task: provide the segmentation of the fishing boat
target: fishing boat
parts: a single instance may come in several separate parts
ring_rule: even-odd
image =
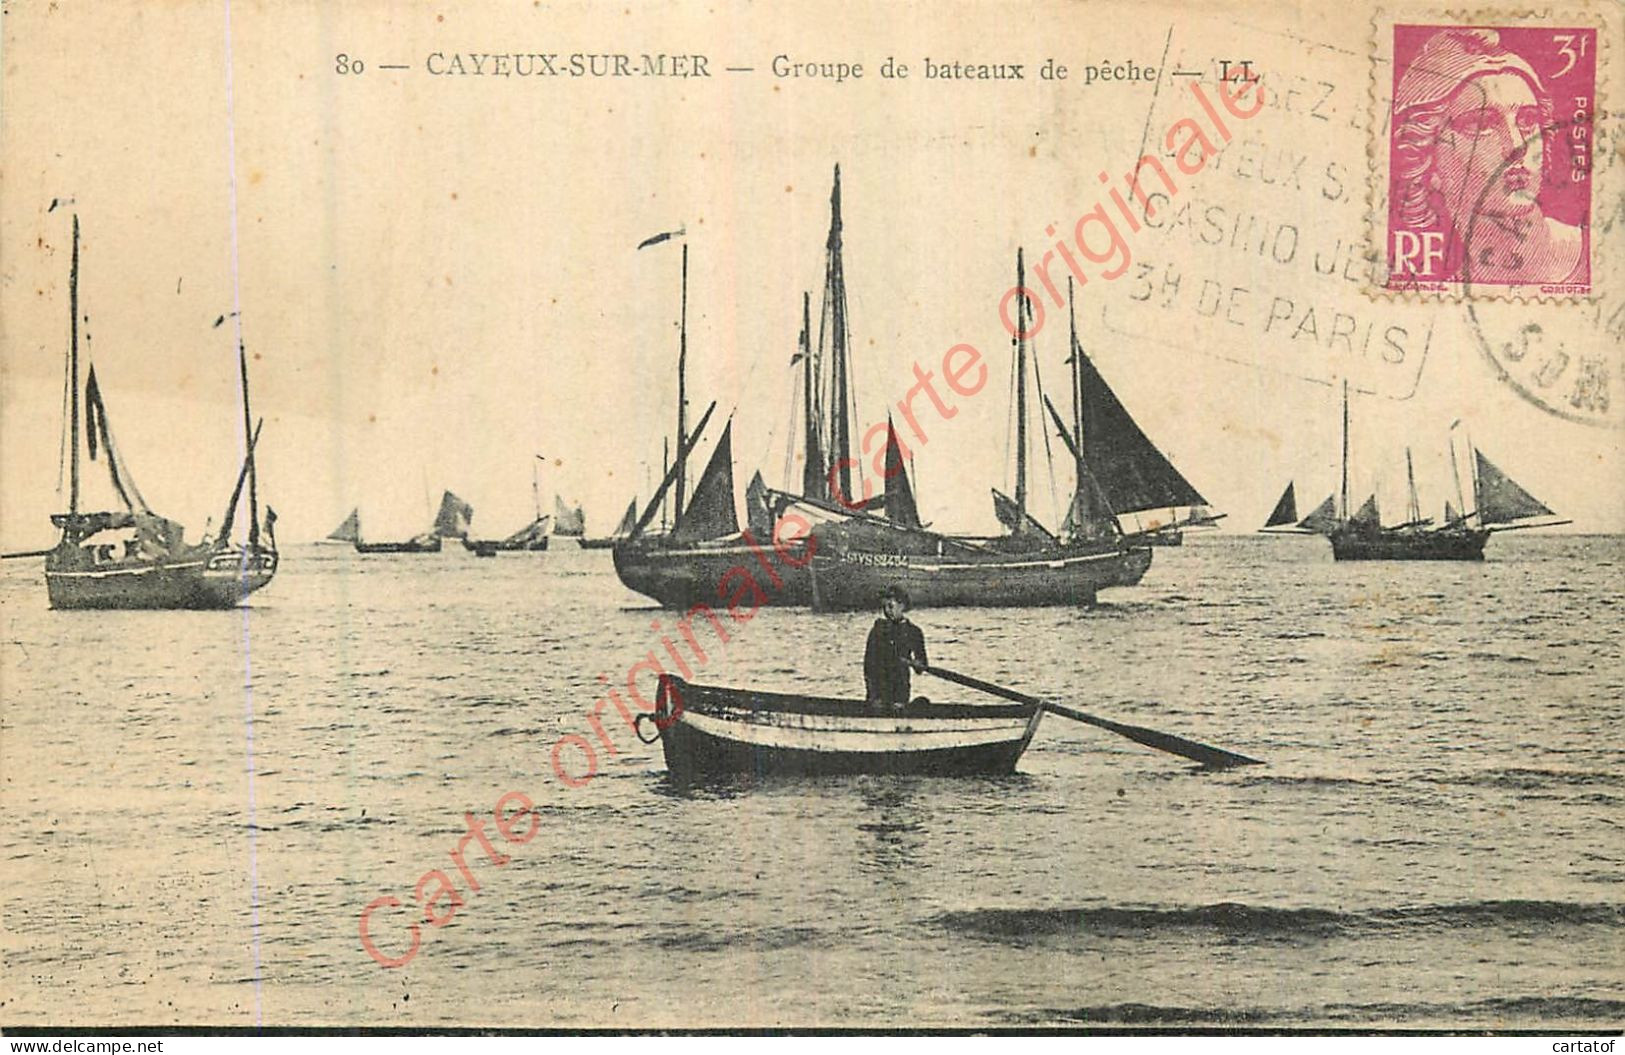
[[[857,774],[952,776],[1011,774],[1036,732],[1045,710],[1033,704],[975,706],[917,703],[900,712],[873,707],[861,701],[692,684],[670,673],[661,675],[654,714],[639,715],[640,737],[646,722],[657,729],[671,779],[680,785],[741,776],[817,776]]]
[[[1405,521],[1385,526],[1375,493],[1350,514],[1349,441],[1349,393],[1345,382],[1343,396],[1342,482],[1338,498],[1329,497],[1304,520],[1297,520],[1293,485],[1289,483],[1262,530],[1325,535],[1331,543],[1335,560],[1343,561],[1388,560],[1413,561],[1482,561],[1487,542],[1496,531],[1560,526],[1571,521],[1553,519],[1555,514],[1469,443],[1471,495],[1462,491],[1453,433],[1460,421],[1452,425],[1449,456],[1462,510],[1447,500],[1441,523],[1421,514],[1411,450],[1405,449],[1408,507]]]
[[[423,554],[441,552],[443,538],[454,538],[466,540],[473,515],[473,507],[448,490],[443,493],[441,505],[430,530],[404,541],[365,542],[358,535],[353,544],[359,554]]]
[[[731,421],[726,425],[691,497],[686,494],[688,459],[695,450],[717,404],[713,402],[692,430],[687,426],[686,341],[688,245],[682,245],[675,455],[657,490],[625,536],[611,542],[615,571],[623,584],[669,608],[688,610],[697,605],[715,606],[739,597],[747,579],[753,605],[807,605],[811,596],[810,576],[802,559],[781,559],[777,547],[771,560],[763,546],[772,548],[772,542],[740,527],[734,495]],[[674,516],[669,530],[649,531],[655,516],[664,508],[668,493],[674,494]],[[656,235],[640,244],[639,250],[680,235],[682,230]],[[805,544],[799,541],[783,549],[800,555]]]
[[[584,549],[610,549],[620,540],[629,537],[636,524],[638,511],[635,497],[627,507],[613,534],[607,537],[595,538],[583,537],[579,539],[579,546]]]
[[[1137,584],[1151,565],[1151,548],[1122,531],[1090,463],[1055,414],[1056,423],[1073,451],[1077,485],[1059,535],[1049,531],[1028,509],[1028,378],[1030,373],[1043,399],[1036,357],[1030,357],[1031,305],[1021,296],[1014,343],[1014,497],[992,490],[995,515],[1009,533],[993,538],[956,537],[923,529],[916,516],[886,525],[862,516],[818,527],[812,563],[813,607],[825,611],[873,608],[888,587],[906,588],[915,607],[1093,605],[1101,589]],[[908,489],[901,500],[912,510],[915,498],[890,435],[886,471]],[[1073,362],[1074,412],[1081,414],[1084,358],[1079,351],[1073,322]],[[1017,288],[1024,288],[1024,261],[1017,250]],[[884,501],[895,516],[899,502],[888,492]]]
[[[145,501],[113,439],[111,423],[93,364],[88,368],[84,391],[80,394],[80,315],[78,305],[80,229],[75,215],[70,273],[70,336],[67,360],[67,410],[64,441],[71,469],[68,511],[51,515],[51,523],[62,532],[55,546],[44,554],[48,601],[53,609],[200,609],[233,607],[272,580],[278,566],[273,509],[266,507],[263,532],[259,516],[255,451],[260,426],[251,427],[246,353],[239,330],[238,357],[243,406],[244,460],[216,538],[188,544],[182,525],[153,511]],[[103,456],[122,509],[95,511],[81,509],[81,402],[84,414],[83,430],[90,460]],[[235,542],[233,528],[246,488],[246,540]]]
[[[358,538],[353,543],[355,550],[362,554],[415,554],[438,553],[442,548],[441,538],[430,531],[403,541],[366,542]]]
[[[461,540],[465,548],[480,557],[490,557],[499,552],[543,552],[549,548],[549,530],[550,518],[542,514],[539,496],[539,464],[543,460],[538,454],[532,466],[533,474],[533,519],[519,530],[500,540],[481,540],[465,537]]]

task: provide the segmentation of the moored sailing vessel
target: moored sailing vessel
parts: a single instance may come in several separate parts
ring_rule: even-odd
[[[91,461],[104,454],[112,485],[124,509],[85,512],[81,507],[79,348],[79,222],[74,216],[70,280],[70,337],[67,364],[68,415],[64,427],[70,466],[69,511],[50,517],[61,533],[58,544],[45,555],[45,575],[50,606],[56,609],[176,609],[233,607],[272,580],[279,562],[274,535],[275,512],[267,505],[263,530],[260,523],[254,450],[260,429],[250,427],[246,353],[240,338],[238,346],[245,456],[217,538],[188,545],[181,524],[156,513],[147,505],[113,441],[107,410],[91,365],[83,391],[84,432]],[[246,540],[234,542],[233,529],[246,486]]]
[[[623,585],[670,608],[687,609],[727,602],[731,608],[743,602],[748,581],[752,605],[806,605],[811,599],[810,575],[802,559],[790,557],[775,562],[768,559],[762,547],[774,545],[770,539],[760,539],[740,527],[734,498],[731,422],[726,426],[691,498],[686,495],[687,462],[716,407],[713,402],[692,431],[687,427],[686,402],[687,296],[688,248],[685,240],[682,251],[675,456],[664,479],[628,533],[611,544],[615,569]],[[648,529],[670,490],[674,495],[675,518],[669,531],[650,533]],[[774,548],[778,556],[802,553],[803,540]],[[667,240],[681,232],[674,232],[649,238],[639,248]]]
[[[816,529],[817,547],[812,559],[813,605],[818,610],[848,610],[874,607],[888,587],[906,588],[915,607],[1092,605],[1101,589],[1137,584],[1151,564],[1151,549],[1123,534],[1082,452],[1061,429],[1073,451],[1077,485],[1060,536],[1047,530],[1028,510],[1028,373],[1038,382],[1036,360],[1030,360],[1031,305],[1019,296],[1014,352],[1015,462],[1014,498],[993,490],[995,513],[1009,534],[988,539],[951,536],[921,528],[915,515],[913,523],[887,524],[875,518],[853,518]],[[886,487],[895,478],[905,490],[911,511],[915,501],[893,437],[888,437]],[[1073,325],[1074,412],[1081,414],[1082,355],[1078,354]],[[1024,285],[1024,264],[1018,250],[1017,288]],[[888,491],[886,509],[896,503]]]

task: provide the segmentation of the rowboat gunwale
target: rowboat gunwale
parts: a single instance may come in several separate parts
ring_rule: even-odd
[[[656,711],[653,717],[672,780],[683,783],[742,776],[820,776],[862,774],[961,776],[1011,774],[1036,732],[1045,709],[1027,705],[950,705],[916,704],[897,710],[869,706],[860,701],[692,684],[673,674],[661,675]]]

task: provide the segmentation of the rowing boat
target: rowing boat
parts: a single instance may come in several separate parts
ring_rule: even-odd
[[[861,701],[699,685],[670,674],[661,676],[655,713],[639,716],[640,737],[645,720],[656,726],[672,781],[690,783],[741,776],[880,774],[950,776],[1010,774],[1035,733],[1045,709],[1029,704],[984,706],[940,705],[918,702],[900,711],[873,707]]]

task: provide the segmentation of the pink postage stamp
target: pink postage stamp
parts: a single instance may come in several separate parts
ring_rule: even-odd
[[[1386,289],[1492,297],[1498,295],[1570,296],[1590,294],[1593,278],[1593,123],[1597,100],[1597,31],[1595,27],[1395,24],[1392,28],[1392,75],[1386,163]]]

